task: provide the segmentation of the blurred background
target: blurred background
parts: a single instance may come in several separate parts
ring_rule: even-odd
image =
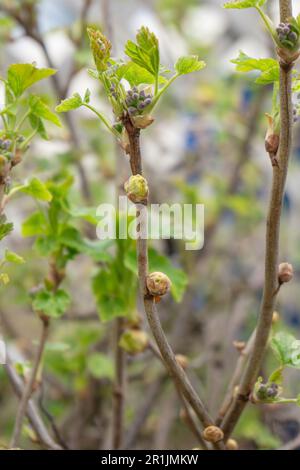
[[[0,0],[0,64],[2,77],[10,63],[34,61],[39,67],[50,66],[58,69],[55,80],[48,79],[36,87],[40,94],[45,94],[52,108],[75,91],[81,94],[90,88],[93,105],[110,114],[100,86],[86,71],[93,65],[86,32],[86,24],[96,25],[112,40],[114,56],[124,57],[124,44],[128,38],[134,39],[136,30],[145,24],[159,37],[162,63],[171,68],[179,55],[196,54],[208,64],[204,71],[178,79],[161,102],[155,116],[155,123],[142,134],[145,175],[150,183],[150,203],[180,202],[205,204],[205,246],[200,252],[187,252],[178,240],[166,240],[155,243],[155,250],[177,270],[176,294],[160,304],[161,319],[175,352],[188,357],[191,380],[216,416],[238,355],[232,341],[247,341],[256,322],[262,293],[265,221],[271,177],[271,165],[264,149],[266,126],[265,112],[270,112],[272,89],[254,84],[255,74],[238,74],[230,60],[236,58],[240,49],[252,57],[272,57],[273,47],[255,11],[222,10],[222,0],[32,0]],[[111,447],[111,428],[112,392],[114,384],[113,321],[101,321],[101,299],[94,295],[92,280],[98,265],[88,256],[80,255],[68,264],[66,284],[73,301],[65,316],[53,324],[44,362],[44,386],[35,393],[42,415],[50,429],[54,422],[66,447],[80,449],[106,449]],[[36,175],[44,181],[56,174],[72,175],[74,183],[70,192],[71,201],[78,206],[95,208],[102,202],[113,202],[117,189],[129,176],[128,162],[111,137],[88,110],[81,109],[62,117],[63,128],[49,128],[50,141],[35,139],[24,161],[13,174],[14,184]],[[148,350],[138,356],[126,356],[127,365],[124,449],[181,449],[197,447],[197,441],[182,421],[181,404],[159,361]],[[34,209],[34,202],[23,196],[11,201],[6,210],[7,219],[14,221],[14,230],[7,245],[27,259],[24,265],[9,269],[10,284],[1,288],[0,306],[1,332],[16,361],[30,363],[39,329],[39,322],[32,310],[29,291],[44,278],[48,263],[35,248],[32,237],[22,237],[22,223]],[[300,161],[300,125],[294,125],[294,145],[284,202],[280,254],[280,260],[292,262],[296,273],[294,281],[280,293],[277,309],[280,315],[279,327],[300,337],[300,302],[298,284],[300,269],[299,193]],[[293,405],[255,406],[249,405],[233,435],[245,449],[277,448],[300,434],[300,409]],[[17,403],[4,372],[0,367],[0,445],[7,446],[12,430]],[[289,370],[285,375],[285,396],[296,396],[300,391],[300,376],[298,370]],[[29,427],[23,437],[22,448],[34,448],[32,431]],[[278,23],[278,1],[269,1],[269,15]],[[267,376],[273,365],[271,354],[266,359],[262,375]],[[95,237],[95,226],[88,226],[91,238]],[[295,13],[300,13],[300,5],[294,1]]]

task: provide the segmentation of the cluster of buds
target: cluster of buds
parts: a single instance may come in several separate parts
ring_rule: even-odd
[[[292,280],[293,276],[293,266],[290,264],[286,262],[282,262],[284,263],[280,263],[278,269],[278,281],[280,285],[284,283],[286,283]]]
[[[126,193],[129,199],[134,203],[146,203],[149,192],[147,181],[142,175],[136,174],[138,175],[132,175],[126,183],[125,181],[124,188]]]
[[[148,334],[138,329],[127,329],[121,336],[119,342],[119,346],[127,352],[128,354],[135,355],[145,351],[149,344]]]
[[[150,94],[146,94],[148,93],[144,90],[139,91],[137,87],[133,87],[133,88],[127,91],[126,96],[125,102],[127,107],[128,112],[130,116],[135,116],[144,112],[145,108],[147,108],[152,102],[152,95]]]
[[[150,295],[157,299],[160,299],[160,297],[168,293],[171,287],[171,282],[168,276],[165,274],[161,272],[152,272],[147,276],[146,283],[147,288]]]
[[[280,390],[278,384],[272,382],[270,383],[259,383],[255,391],[255,400],[262,401],[271,401],[278,397]]]
[[[296,28],[290,23],[280,23],[276,30],[278,37],[279,41],[282,45],[282,46],[287,48],[289,49],[293,49],[298,46],[299,38],[299,34]]]
[[[12,142],[10,139],[6,138],[0,138],[0,154],[1,152],[0,159],[0,164],[1,166],[8,161],[11,161],[13,157],[13,153],[11,152]]]

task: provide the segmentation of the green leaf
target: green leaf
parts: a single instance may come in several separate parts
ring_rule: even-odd
[[[10,281],[10,279],[7,273],[0,273],[0,283],[4,284],[2,285],[7,285]]]
[[[21,264],[25,263],[25,260],[20,256],[14,252],[11,251],[7,249],[6,248],[4,257],[5,261],[17,264]]]
[[[183,56],[179,58],[178,59],[175,65],[175,69],[179,75],[188,74],[203,69],[206,65],[204,61],[200,61],[197,56],[193,55],[189,55],[191,56]]]
[[[296,339],[293,335],[285,332],[279,332],[272,338],[271,342],[271,346],[274,353],[278,359],[281,365],[284,366],[296,368],[300,368],[300,341]]]
[[[108,248],[113,242],[109,240],[104,240],[100,241],[90,240],[83,238],[78,230],[73,227],[67,227],[62,233],[59,237],[58,241],[61,244],[76,251],[78,253],[83,253],[91,257],[94,261],[98,262],[103,261],[108,261],[112,258],[107,251]]]
[[[123,78],[128,81],[131,86],[137,86],[141,84],[154,84],[155,80],[155,76],[149,72],[144,68],[131,61],[118,67],[116,74],[120,80]],[[159,84],[163,84],[167,83],[167,79],[161,75],[159,77]]]
[[[49,140],[49,138],[43,122],[42,121],[39,117],[33,114],[30,114],[29,117],[29,121],[32,128],[32,129],[37,130],[38,134],[45,140]]]
[[[34,245],[35,248],[38,254],[45,257],[50,255],[59,249],[59,243],[57,237],[52,235],[44,235],[46,236],[41,236],[36,239]]]
[[[65,290],[59,289],[55,292],[44,289],[36,294],[33,300],[33,307],[35,311],[42,312],[48,316],[52,318],[58,318],[62,316],[65,312],[71,303],[71,299],[69,295]]]
[[[92,353],[88,358],[87,363],[87,367],[92,376],[98,379],[102,379],[104,378],[112,380],[114,376],[114,368],[113,361],[108,357],[101,353]]]
[[[263,6],[266,2],[268,0],[234,0],[224,4],[223,7],[227,9],[242,9],[254,7],[259,7]]]
[[[236,71],[241,72],[258,71],[262,74],[256,79],[256,83],[263,84],[268,84],[273,83],[279,80],[279,66],[278,62],[274,59],[270,58],[262,58],[258,59],[250,57],[241,51],[240,50],[239,55],[236,59],[230,61],[234,64],[236,64]]]
[[[41,80],[49,77],[55,74],[56,70],[49,68],[44,68],[38,69],[35,65],[31,64],[13,64],[9,66],[7,76],[8,84],[10,88],[13,92],[16,97],[21,96],[24,91],[35,83]]]
[[[0,240],[1,240],[7,236],[13,229],[13,223],[5,223],[6,219],[5,216],[1,216],[0,219]]]
[[[44,234],[47,227],[47,220],[45,216],[42,212],[39,211],[32,214],[23,222],[22,227],[22,235],[25,237],[30,237],[32,236]]]
[[[138,32],[136,36],[136,43],[129,40],[125,47],[125,52],[132,60],[136,64],[145,69],[151,74],[156,77],[159,73],[160,67],[159,42],[154,33],[150,32],[148,28],[143,26]]]
[[[20,191],[29,195],[38,200],[40,200],[50,202],[52,199],[52,195],[48,190],[45,184],[37,178],[35,177],[30,180],[28,184],[15,187],[14,187],[12,191],[15,192]]]
[[[81,97],[78,93],[74,93],[73,96],[62,101],[61,102],[55,109],[57,113],[66,112],[76,109],[82,106],[83,105],[83,101]]]
[[[41,98],[35,95],[31,95],[29,98],[29,106],[33,115],[41,119],[43,119],[51,122],[55,124],[56,126],[61,127],[61,123],[57,115],[52,112],[47,105],[43,102]]]

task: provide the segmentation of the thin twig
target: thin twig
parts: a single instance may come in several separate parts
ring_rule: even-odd
[[[27,405],[30,398],[32,394],[36,380],[38,371],[40,367],[45,346],[48,335],[49,329],[49,323],[48,319],[42,319],[42,327],[41,336],[36,354],[30,374],[29,378],[25,385],[24,391],[18,408],[12,438],[10,444],[12,448],[18,447],[22,429],[23,421],[26,414]]]
[[[137,216],[140,226],[138,230],[141,235],[137,239],[137,248],[138,268],[139,282],[141,294],[143,298],[145,310],[149,325],[161,354],[164,363],[169,373],[194,411],[200,421],[204,427],[211,425],[213,421],[205,406],[191,384],[186,374],[180,365],[176,361],[175,356],[162,328],[153,297],[148,294],[146,284],[146,280],[148,273],[148,245],[146,236],[147,232],[147,211],[137,207]],[[140,144],[140,130],[135,128],[132,124],[129,118],[124,118],[124,124],[128,133],[130,148],[130,163],[132,174],[142,174],[142,164]],[[216,444],[219,449],[224,449],[224,444],[220,442]]]
[[[61,434],[55,422],[54,418],[50,412],[47,409],[44,403],[44,385],[42,382],[41,387],[41,391],[38,402],[41,411],[45,416],[49,422],[51,426],[54,435],[56,439],[59,444],[64,450],[68,450],[69,448],[68,446],[61,435]]]
[[[239,385],[241,378],[248,360],[249,356],[252,352],[254,345],[256,330],[254,330],[247,343],[245,347],[240,354],[234,371],[226,392],[224,399],[220,408],[218,417],[216,421],[216,425],[220,425],[224,417],[232,402],[234,395],[234,391],[235,387]]]
[[[287,64],[280,61],[280,115],[281,119],[280,142],[278,154],[278,159],[279,165],[273,167],[273,174],[271,196],[267,220],[266,235],[265,264],[265,272],[264,289],[260,313],[258,321],[254,347],[239,388],[239,392],[234,400],[223,421],[222,426],[226,438],[229,437],[235,426],[248,401],[250,393],[257,378],[266,348],[272,323],[272,318],[276,297],[275,293],[277,285],[277,273],[279,242],[280,222],[282,203],[288,167],[291,146],[293,117],[292,116],[292,98],[291,94],[292,74],[291,69],[293,64]],[[287,22],[288,18],[292,16],[292,6],[290,0],[279,0],[281,22]]]
[[[115,450],[122,448],[123,441],[124,423],[125,376],[125,370],[126,355],[125,350],[119,347],[119,340],[123,331],[124,319],[122,318],[118,318],[115,323],[115,336],[114,340],[115,350],[115,378],[113,394],[113,409],[112,432],[112,448]]]
[[[27,406],[26,413],[31,424],[40,442],[47,448],[54,450],[61,450],[61,447],[53,440],[39,415],[38,411],[33,401],[34,400],[29,400]],[[18,375],[12,363],[8,352],[7,353],[6,363],[4,366],[8,377],[17,395],[17,396],[21,397],[24,392],[24,385],[21,379]]]

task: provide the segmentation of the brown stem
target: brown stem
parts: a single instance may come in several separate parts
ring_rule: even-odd
[[[21,434],[23,421],[26,414],[27,407],[33,391],[37,376],[38,371],[41,364],[44,349],[48,335],[49,329],[49,321],[46,319],[42,319],[42,329],[41,336],[36,354],[30,376],[25,386],[19,405],[17,412],[12,438],[10,443],[10,447],[13,448],[18,447]]]
[[[230,436],[236,424],[248,401],[250,393],[257,378],[267,345],[272,322],[272,316],[276,299],[277,273],[279,242],[280,222],[282,203],[291,147],[292,129],[293,118],[292,115],[292,95],[291,91],[292,79],[291,65],[290,67],[280,61],[280,115],[281,119],[280,144],[278,154],[278,166],[272,166],[273,174],[271,194],[267,220],[266,234],[265,263],[265,270],[264,289],[260,313],[258,321],[255,340],[254,347],[241,382],[238,395],[234,400],[223,421],[222,427],[226,438]],[[288,18],[292,16],[292,8],[290,0],[279,0],[280,8],[280,18],[281,22],[287,22]]]
[[[61,450],[61,447],[56,443],[53,440],[40,417],[35,405],[32,400],[28,400],[26,413],[31,424],[40,442],[47,448],[54,450]],[[7,360],[4,366],[8,377],[15,391],[17,396],[21,397],[24,393],[24,385],[21,379],[18,375],[7,354]]]
[[[125,378],[125,372],[126,354],[124,349],[120,348],[118,343],[124,327],[124,318],[118,318],[115,323],[115,336],[114,340],[115,348],[115,380],[113,394],[113,411],[112,434],[112,448],[115,450],[121,449],[123,444],[124,424]]]
[[[153,297],[148,294],[146,284],[146,279],[148,272],[148,247],[147,238],[138,237],[137,242],[137,249],[138,267],[140,291],[143,298],[145,310],[149,325],[162,357],[162,359],[166,368],[176,384],[204,427],[211,425],[213,421],[206,408],[197,394],[183,369],[176,361],[175,356],[162,328]],[[130,161],[131,169],[133,174],[142,174],[141,154],[140,143],[140,130],[135,128],[132,124],[129,117],[124,119],[124,124],[128,133],[130,148]],[[137,216],[141,225],[140,232],[143,235],[147,234],[147,211],[137,208]],[[224,444],[220,442],[215,445],[220,449],[224,449]]]
[[[255,340],[256,330],[254,330],[247,343],[245,347],[238,358],[236,366],[229,384],[225,395],[224,399],[220,408],[218,417],[215,424],[220,425],[223,419],[231,404],[234,396],[234,390],[236,386],[238,386],[248,360],[249,356],[253,349]]]

